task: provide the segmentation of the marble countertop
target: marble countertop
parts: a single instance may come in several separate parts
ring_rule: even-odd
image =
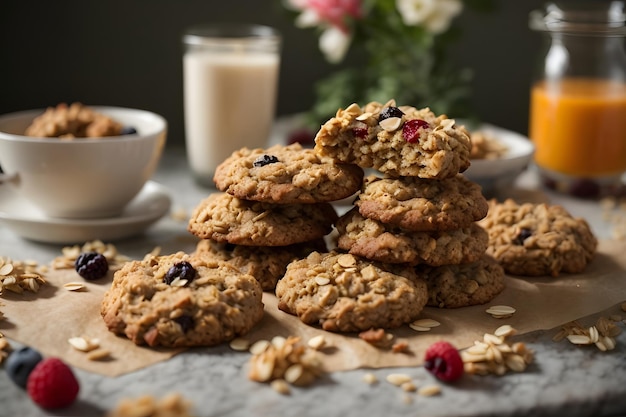
[[[392,372],[407,373],[419,383],[431,384],[437,381],[422,367],[367,370],[363,369],[329,374],[309,388],[294,388],[288,397],[273,391],[268,385],[249,381],[246,372],[247,356],[234,352],[227,346],[204,349],[193,349],[150,367],[114,378],[105,377],[75,368],[81,387],[79,399],[72,407],[48,413],[33,404],[26,393],[11,382],[5,372],[0,372],[0,416],[101,416],[121,399],[147,394],[158,397],[177,391],[193,403],[198,416],[327,416],[358,417],[365,415],[484,416],[626,416],[626,331],[617,336],[617,349],[604,353],[593,347],[580,348],[567,342],[557,343],[551,341],[555,331],[537,331],[515,337],[536,352],[533,364],[524,373],[509,373],[504,376],[464,376],[460,382],[448,385],[440,384],[442,391],[439,396],[427,397],[405,392],[385,382],[385,377]],[[167,149],[154,180],[170,188],[172,199],[172,212],[179,210],[189,211],[212,190],[195,185],[188,170],[183,150]],[[114,243],[122,254],[138,258],[159,245],[165,253],[181,250],[191,251],[195,244],[186,231],[184,222],[165,216],[141,235]],[[24,240],[0,223],[0,255],[21,259],[33,259],[46,263],[59,254],[62,245],[45,244]],[[575,215],[587,218],[599,237],[609,237],[610,227],[602,218],[598,203],[573,200],[563,196],[548,195],[551,201],[564,205]],[[526,173],[519,181],[522,187],[536,187],[532,173]],[[366,372],[374,373],[380,382],[371,386],[362,380]],[[594,316],[581,319],[586,323],[595,323]],[[19,343],[11,341],[13,347],[20,347]]]

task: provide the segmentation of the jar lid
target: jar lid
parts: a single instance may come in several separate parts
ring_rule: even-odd
[[[623,1],[582,1],[576,2],[568,1],[548,2],[544,9],[532,11],[530,14],[529,25],[531,29],[539,31],[554,32],[592,36],[626,36],[626,18]]]

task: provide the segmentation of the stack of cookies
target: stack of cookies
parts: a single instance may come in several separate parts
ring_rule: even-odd
[[[273,291],[278,280],[284,275],[287,264],[293,260],[305,257],[313,251],[326,252],[325,236],[330,233],[338,216],[331,202],[342,199],[354,194],[360,189],[363,178],[363,170],[356,165],[336,163],[330,158],[320,156],[311,149],[304,149],[298,143],[287,146],[278,145],[265,149],[243,149],[236,151],[216,169],[214,180],[219,192],[210,195],[195,208],[188,223],[188,231],[202,239],[197,246],[196,255],[228,261],[243,271],[256,277],[265,291]]]
[[[462,174],[470,165],[471,140],[466,129],[444,115],[436,116],[429,108],[421,109],[407,106],[397,107],[393,100],[383,105],[374,101],[362,108],[355,104],[337,112],[336,116],[324,124],[316,137],[315,152],[343,163],[351,163],[377,171],[375,175],[366,176],[354,207],[336,221],[338,236],[337,247],[351,254],[369,260],[390,264],[411,266],[419,277],[426,280],[428,287],[428,305],[452,308],[487,303],[504,288],[504,271],[491,256],[486,255],[488,233],[476,223],[487,215],[488,205],[478,185],[466,179]]]

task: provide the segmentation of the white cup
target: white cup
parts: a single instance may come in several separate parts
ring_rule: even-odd
[[[266,26],[239,24],[217,24],[189,28],[182,37],[185,50],[183,58],[184,107],[187,155],[191,170],[197,182],[206,186],[214,186],[213,177],[216,167],[234,151],[243,147],[255,148],[266,147],[274,119],[277,96],[280,59],[281,37],[275,29]]]
[[[16,192],[50,217],[78,219],[83,218],[104,218],[119,215],[127,204],[138,194],[156,170],[166,141],[167,123],[162,116],[143,110],[112,107],[90,106],[94,111],[104,114],[126,126],[134,127],[138,134],[100,138],[65,140],[55,138],[25,137],[24,132],[35,117],[41,115],[45,109],[11,113],[0,116],[0,165],[4,172],[0,174],[0,187],[13,187]]]

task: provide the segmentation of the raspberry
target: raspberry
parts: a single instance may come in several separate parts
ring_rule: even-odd
[[[358,127],[354,127],[352,130],[352,132],[355,137],[363,139],[367,137],[368,133],[368,129],[366,128]]]
[[[413,119],[405,122],[404,127],[403,125],[402,135],[405,140],[410,143],[416,143],[419,139],[419,130],[423,128],[430,128],[429,124],[425,121],[420,119]]]
[[[107,273],[109,268],[107,259],[102,254],[95,252],[84,252],[79,255],[75,262],[75,269],[80,276],[87,280],[96,280],[104,277]]]
[[[177,278],[179,278],[182,280],[188,280],[186,285],[194,279],[196,275],[196,271],[190,263],[186,261],[182,261],[173,265],[168,271],[162,281],[169,285]]]
[[[439,379],[446,382],[450,382],[458,379],[463,375],[464,369],[463,361],[459,353],[455,347],[446,341],[438,341],[431,345],[427,350],[425,354],[425,361],[424,365],[426,369]]]
[[[72,370],[64,362],[57,358],[48,358],[39,362],[33,370],[28,378],[27,385],[27,391],[33,401],[41,407],[48,409],[61,408],[71,405],[78,396],[79,388],[79,384]]]
[[[24,347],[11,353],[6,361],[5,368],[8,375],[13,382],[19,386],[25,389],[27,384],[28,377],[37,364],[43,359],[39,352],[29,347]]]

